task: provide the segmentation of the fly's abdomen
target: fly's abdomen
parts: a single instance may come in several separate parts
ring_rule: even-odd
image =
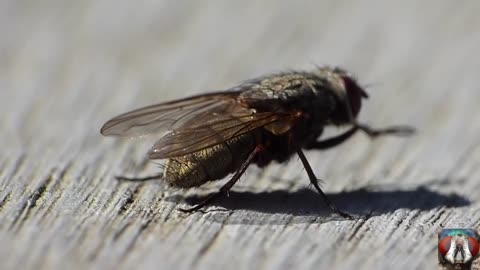
[[[192,187],[201,185],[207,182],[220,179],[237,170],[250,153],[255,148],[255,138],[253,134],[245,134],[219,144],[194,153],[183,156],[171,158],[166,161],[164,171],[164,177],[171,185],[184,188]]]

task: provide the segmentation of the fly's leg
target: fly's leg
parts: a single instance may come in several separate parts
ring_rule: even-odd
[[[353,127],[342,134],[322,141],[317,141],[307,144],[304,148],[308,149],[325,150],[336,146],[344,142],[355,134],[359,129],[366,133],[369,137],[374,138],[379,136],[390,135],[403,136],[407,136],[411,135],[415,132],[414,128],[407,126],[395,126],[389,127],[382,129],[376,129],[372,128],[367,125],[363,124],[355,123]]]
[[[354,123],[354,127],[355,127],[365,132],[369,137],[374,138],[385,135],[407,136],[408,136],[412,135],[415,131],[416,130],[412,127],[408,126],[393,126],[381,129],[376,129],[369,126],[365,124],[358,123]]]
[[[324,202],[329,208],[333,212],[345,218],[352,219],[354,218],[350,215],[340,210],[335,206],[324,192],[323,192],[318,184],[318,180],[313,171],[306,157],[301,149],[298,145],[295,145],[296,151],[301,160],[306,171],[308,175],[309,179],[311,183],[315,188],[321,196]]]
[[[356,126],[355,126],[350,129],[344,133],[334,137],[325,140],[312,142],[305,146],[306,150],[307,149],[326,150],[327,149],[334,147],[344,142],[357,132],[360,129]]]
[[[133,178],[122,176],[115,176],[115,178],[119,181],[125,181],[138,182],[142,182],[156,179],[160,179],[163,178],[163,173],[161,174],[151,176],[143,177],[131,177]]]
[[[219,191],[208,196],[205,200],[198,204],[192,207],[188,208],[179,208],[180,211],[188,213],[190,212],[194,212],[200,209],[209,204],[223,194],[227,193],[235,184],[244,173],[249,165],[250,165],[254,157],[263,150],[263,146],[258,145],[249,155],[240,168],[225,185],[222,186]]]

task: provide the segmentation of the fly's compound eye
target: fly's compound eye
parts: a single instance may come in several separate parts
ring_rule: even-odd
[[[468,247],[472,257],[476,257],[474,256],[478,255],[479,249],[479,242],[475,238],[470,236],[469,238],[468,236]]]
[[[443,257],[445,257],[450,249],[451,245],[452,236],[447,236],[440,240],[438,246],[438,250]],[[476,242],[477,246],[477,253],[478,251],[478,242]],[[470,238],[469,240],[469,247],[470,245]]]

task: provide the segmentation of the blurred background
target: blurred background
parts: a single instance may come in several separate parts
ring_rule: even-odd
[[[5,262],[4,269],[99,268],[189,269],[194,268],[221,269],[233,263],[236,268],[290,268],[373,269],[383,267],[424,269],[436,264],[436,230],[440,223],[452,226],[477,226],[480,218],[478,203],[480,143],[479,100],[480,2],[438,0],[416,1],[272,1],[142,1],[112,0],[56,1],[0,0],[0,240],[0,261]],[[433,197],[403,196],[399,204],[386,197],[368,207],[378,208],[390,203],[381,216],[366,223],[352,222],[300,222],[296,213],[257,213],[252,209],[235,212],[239,224],[222,227],[233,217],[180,216],[173,210],[178,202],[162,200],[168,189],[161,184],[119,185],[112,177],[118,173],[147,174],[159,169],[142,161],[152,141],[124,141],[100,137],[99,128],[110,117],[138,107],[195,94],[229,88],[244,80],[264,74],[291,69],[312,69],[316,65],[338,65],[353,73],[371,96],[362,109],[359,119],[377,127],[395,124],[411,124],[419,130],[411,139],[388,139],[371,142],[364,136],[356,136],[347,146],[324,153],[308,153],[318,175],[325,180],[324,190],[340,193],[370,186],[386,185],[415,190],[424,185],[437,194]],[[239,184],[239,189],[260,192],[276,190],[298,190],[309,185],[296,159],[289,164],[273,165],[263,171],[253,169]],[[254,225],[241,224],[245,215],[264,222]],[[115,212],[131,199],[127,211],[120,215]],[[349,209],[358,209],[344,196],[342,203]],[[441,195],[455,194],[462,200],[444,199]],[[139,238],[143,244],[131,244],[129,240]],[[221,242],[212,246],[219,233]],[[406,248],[417,240],[419,246]],[[153,224],[146,232],[143,226]]]

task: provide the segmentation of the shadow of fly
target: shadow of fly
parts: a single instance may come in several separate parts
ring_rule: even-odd
[[[163,172],[158,175],[141,178],[117,177],[121,180],[142,181],[154,179],[164,179],[173,186],[184,188],[197,187],[207,182],[221,179],[232,173],[230,180],[223,185],[218,192],[206,197],[204,201],[192,207],[180,210],[186,212],[192,212],[200,209],[231,189],[252,163],[264,168],[273,161],[285,162],[295,154],[299,156],[310,181],[331,211],[346,218],[352,217],[337,208],[321,189],[317,179],[302,149],[313,149],[322,150],[334,147],[345,141],[358,131],[362,131],[372,138],[384,135],[410,135],[414,130],[406,126],[396,126],[380,129],[372,128],[356,120],[363,99],[369,96],[359,85],[354,77],[344,70],[337,67],[318,67],[310,72],[292,71],[270,75],[250,80],[228,90],[203,94],[145,107],[122,114],[108,121],[101,129],[101,133],[106,136],[136,137],[149,134],[161,136],[148,153],[148,158],[152,160],[166,159]],[[348,130],[341,134],[324,140],[318,140],[326,126],[349,126]]]

